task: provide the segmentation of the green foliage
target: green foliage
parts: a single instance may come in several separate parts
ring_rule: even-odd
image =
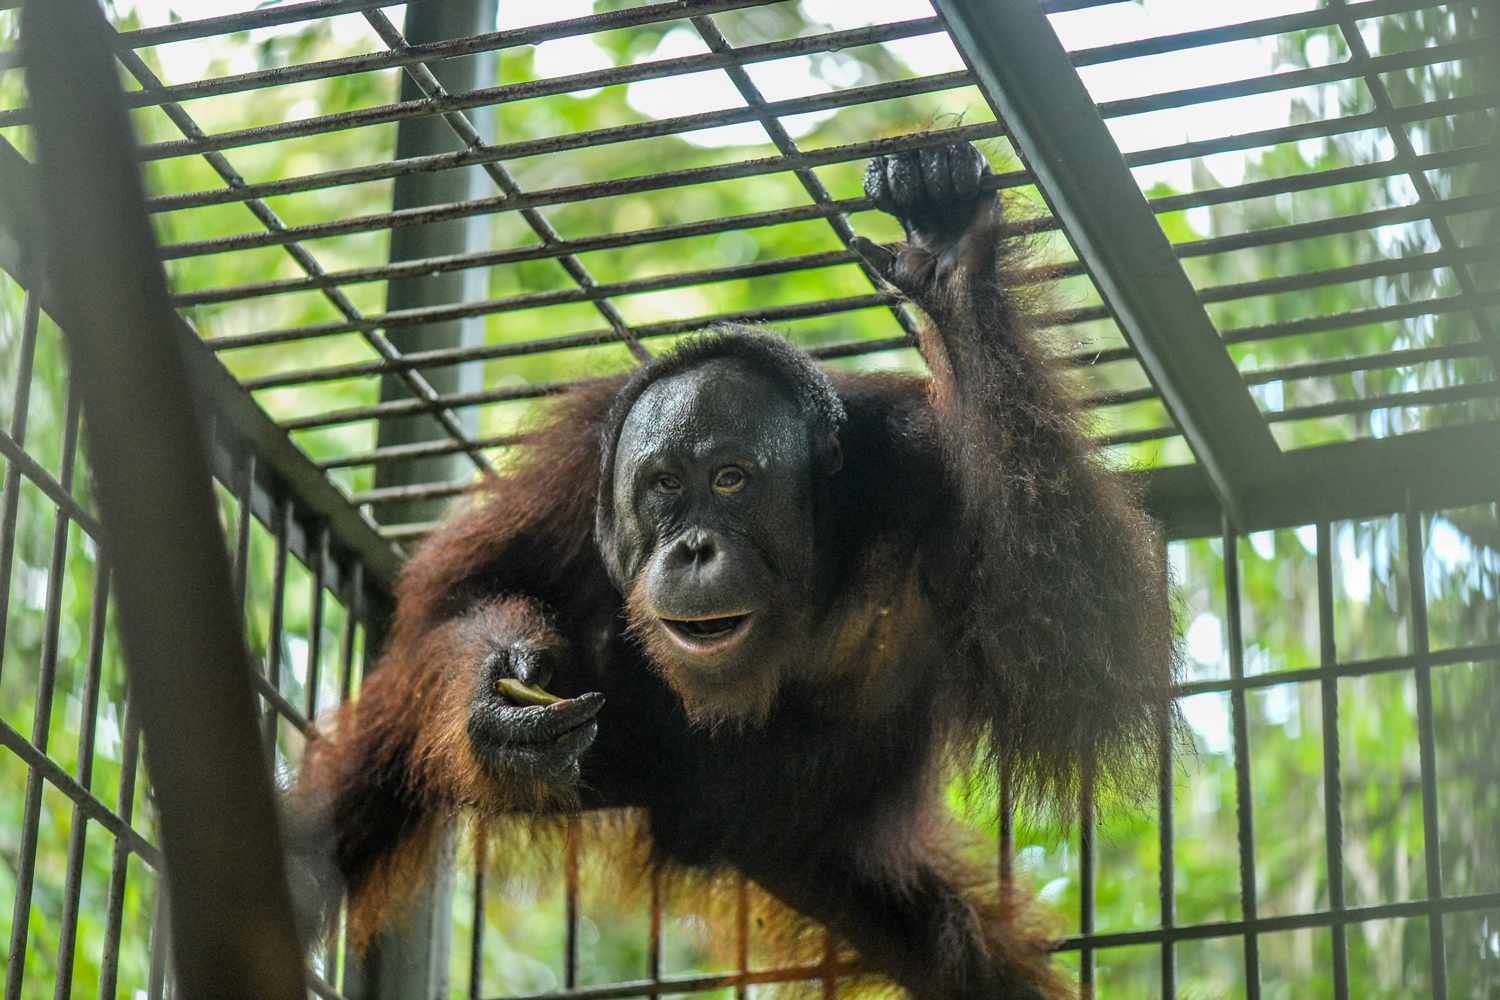
[[[1342,664],[1414,653],[1423,598],[1432,649],[1462,650],[1431,670],[1358,673],[1336,681],[1272,679],[1244,695],[1260,915],[1314,912],[1330,906],[1325,765],[1336,750],[1342,794],[1343,900],[1354,907],[1423,898],[1427,892],[1417,701],[1430,676],[1443,889],[1447,896],[1499,891],[1500,781],[1494,734],[1500,719],[1500,522],[1494,504],[1422,517],[1424,594],[1415,594],[1400,519],[1332,525],[1332,653]],[[112,628],[98,651],[102,680],[89,760],[79,759],[98,553],[77,525],[65,526],[61,586],[48,590],[56,508],[23,476],[0,668],[0,721],[47,746],[49,757],[116,811],[124,761],[124,674]],[[1316,532],[1309,526],[1240,540],[1237,609],[1227,607],[1223,547],[1216,539],[1173,543],[1170,558],[1182,601],[1191,683],[1229,678],[1231,613],[1241,618],[1243,671],[1252,677],[1317,667],[1325,658],[1318,599]],[[1236,336],[1259,326],[1460,292],[1456,272],[1443,266],[1209,304],[1246,371],[1403,348],[1466,344],[1479,335],[1470,311],[1269,339]],[[1233,722],[1236,700],[1220,689],[1182,699],[1190,748],[1173,767],[1172,900],[1177,925],[1241,919]],[[550,991],[561,986],[566,905],[557,879],[494,871],[485,880],[480,972],[485,995]],[[549,207],[544,214],[564,238],[638,230],[811,203],[794,175],[781,173]],[[1381,261],[1438,249],[1436,230],[1426,220],[1185,259],[1199,289]],[[582,260],[600,284],[838,249],[842,244],[822,220],[584,253]],[[1159,926],[1160,817],[1154,802],[1106,812],[1095,837],[1095,929],[1111,933]],[[1163,214],[1160,223],[1174,244],[1370,211],[1414,200],[1410,179],[1397,170],[1381,178]],[[862,294],[870,287],[852,264],[617,297],[614,301],[633,325]],[[508,162],[525,190],[734,162],[775,152],[764,136],[722,146],[664,136]],[[211,134],[394,101],[399,74],[386,70],[189,103],[190,113]],[[72,832],[83,820],[61,793],[42,789],[23,997],[52,995]],[[294,558],[284,592],[280,690],[295,705],[331,706],[338,697],[344,610],[326,593],[313,682],[312,580]],[[640,900],[611,898],[586,855],[580,913],[580,984],[596,984],[645,976],[650,929]],[[1418,917],[1360,922],[1347,927],[1350,995],[1365,998],[1421,996],[1430,975],[1428,925]],[[1489,373],[1483,357],[1460,357],[1414,366],[1264,383],[1253,390],[1267,411],[1332,400],[1461,384]],[[388,123],[227,153],[251,183],[297,177],[394,156],[396,126]],[[576,133],[650,120],[619,87],[471,112],[499,141]],[[968,89],[867,106],[811,122],[796,142],[812,150],[938,123],[990,121],[983,97]],[[203,77],[368,51],[371,43],[323,24],[199,43]],[[1056,915],[1060,934],[1077,933],[1081,902],[1079,834],[1021,818],[1015,866]],[[1381,161],[1391,152],[1380,129],[1252,150],[1240,160],[1244,184]],[[83,843],[73,995],[98,994],[114,838],[88,822]],[[1497,416],[1493,399],[1274,425],[1284,448]],[[1321,928],[1261,937],[1263,997],[1331,995],[1333,937]],[[66,377],[57,330],[43,322],[30,392],[25,447],[55,478],[62,474]],[[1489,997],[1500,987],[1500,911],[1444,917],[1450,997]],[[310,292],[193,309],[189,315],[207,338],[338,320],[326,297]],[[1376,55],[1480,36],[1484,5],[1453,4],[1365,22]],[[147,989],[157,880],[138,857],[126,871],[118,995]],[[170,265],[175,288],[188,291],[302,276],[286,253],[275,248],[186,258]],[[618,345],[525,355],[485,363],[485,386],[539,384],[625,367],[629,357]],[[1244,996],[1242,940],[1226,934],[1176,946],[1179,997]],[[0,942],[10,942],[29,770],[12,752],[0,752]],[[374,358],[373,349],[353,333],[220,355],[241,378]],[[1493,66],[1472,60],[1382,76],[1397,107],[1494,90]],[[487,341],[501,344],[605,329],[597,309],[583,303],[501,312],[485,320]],[[389,207],[389,180],[270,200],[288,226],[361,216]],[[894,49],[869,46],[809,57],[807,78],[842,88],[917,75]],[[1152,945],[1095,952],[1100,998],[1151,997],[1160,989],[1160,952]],[[248,638],[258,663],[268,663],[275,540],[252,521],[246,607]],[[257,394],[278,418],[376,402],[376,379],[347,379]],[[674,974],[724,969],[700,921],[668,912],[664,925],[662,970]],[[230,204],[156,216],[164,243],[260,230],[243,206]],[[785,324],[802,345],[893,336],[895,321],[879,308]],[[0,414],[15,413],[23,294],[0,277]],[[720,17],[736,46],[797,35],[815,27],[791,4]],[[557,261],[539,260],[489,270],[490,297],[573,288]],[[1368,85],[1355,79],[1299,92],[1295,117],[1310,121],[1372,108]],[[1419,153],[1466,149],[1482,133],[1480,112],[1419,121],[1408,130]],[[476,889],[467,858],[454,894],[453,996],[466,995]],[[224,182],[201,157],[155,160],[147,180],[159,194],[218,189]],[[596,45],[616,65],[671,51],[677,25],[601,34]],[[330,271],[384,261],[389,237],[378,233],[317,240],[311,247]],[[1285,69],[1348,57],[1336,30],[1283,35],[1276,58]],[[313,458],[335,457],[374,445],[368,422],[297,435]],[[997,853],[994,800],[953,794],[984,858]],[[1480,162],[1427,170],[1442,197],[1492,190]],[[1103,432],[1155,427],[1166,419],[1158,402],[1106,407],[1097,418]],[[1111,321],[1058,330],[1059,351],[1093,351],[1123,343]],[[1133,363],[1088,368],[1081,383],[1093,391],[1140,387],[1144,377]],[[1500,242],[1495,213],[1465,213],[1450,222],[1465,247]],[[489,246],[521,246],[537,240],[515,212],[486,216]],[[536,406],[518,402],[484,409],[481,433],[503,433],[533,417]],[[1125,461],[1157,465],[1188,459],[1178,441],[1121,448]],[[1159,199],[1221,186],[1209,163],[1195,164],[1189,184],[1156,183],[1147,193]],[[813,170],[835,199],[859,192],[858,162]],[[533,50],[517,47],[499,56],[502,82],[538,76]],[[134,114],[145,142],[181,138],[160,110]],[[1059,308],[1098,303],[1087,279],[1071,279],[1054,290]],[[142,781],[131,802],[134,828],[154,838],[152,804]],[[380,286],[356,283],[343,289],[365,314],[385,309]],[[917,369],[915,352],[901,350],[839,364]],[[278,766],[296,762],[302,736],[287,722],[277,728]],[[56,693],[38,714],[38,673],[55,649]],[[1495,255],[1469,261],[1478,288],[1494,288],[1500,272]],[[25,103],[20,73],[0,73],[0,107]],[[893,239],[891,223],[866,212],[852,221],[862,233]],[[1052,236],[1038,245],[1042,260],[1069,260],[1066,241]],[[337,474],[351,491],[373,485],[366,468]],[[14,44],[14,13],[0,10],[0,48]],[[235,501],[220,493],[231,545],[239,518]],[[180,82],[149,49],[143,56],[169,82]],[[0,131],[25,152],[24,128]],[[82,461],[75,494],[88,497]]]

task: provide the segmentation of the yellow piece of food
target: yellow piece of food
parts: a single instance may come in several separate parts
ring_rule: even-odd
[[[564,700],[544,690],[528,685],[518,680],[510,678],[504,678],[497,681],[495,686],[497,691],[513,701],[521,704],[543,706],[554,704]]]

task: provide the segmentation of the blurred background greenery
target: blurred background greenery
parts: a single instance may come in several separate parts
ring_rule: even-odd
[[[1500,520],[1493,505],[1421,515],[1423,552],[1410,554],[1399,517],[1330,526],[1336,662],[1377,664],[1416,650],[1414,606],[1425,601],[1430,648],[1462,651],[1431,671],[1444,895],[1500,892],[1500,662]],[[1318,616],[1317,531],[1307,525],[1236,540],[1245,674],[1295,673],[1246,693],[1259,914],[1313,913],[1331,905],[1326,858],[1323,685],[1295,672],[1324,662]],[[1223,543],[1219,539],[1174,541],[1169,560],[1181,591],[1189,689],[1181,703],[1194,748],[1174,768],[1172,841],[1178,925],[1240,918],[1231,696],[1212,687],[1231,673]],[[1343,783],[1344,900],[1354,907],[1427,896],[1414,672],[1369,669],[1338,679],[1338,741]],[[76,524],[66,524],[64,574],[49,578],[56,507],[22,475],[0,673],[0,719],[22,734],[32,733],[49,603],[58,609],[56,695],[42,715],[49,757],[76,776],[98,552]],[[486,881],[480,993],[488,996],[556,990],[562,983],[565,910],[560,879],[499,866]],[[562,134],[734,105],[719,73],[506,104],[485,110],[501,140]],[[1189,58],[1092,67],[1083,74],[1098,100],[1342,61],[1350,53],[1337,28],[1320,28],[1202,49]],[[551,207],[546,216],[565,237],[625,231],[806,203],[806,193],[788,173]],[[765,132],[752,123],[511,162],[522,188],[549,187],[771,155]],[[142,56],[169,84],[379,48],[357,15],[320,22],[144,49]],[[1416,194],[1402,172],[1161,214],[1175,244],[1412,203]],[[1382,130],[1369,129],[1136,171],[1153,199],[1386,160],[1393,154]],[[1428,253],[1437,247],[1430,222],[1423,220],[1186,259],[1198,288]],[[583,255],[600,283],[840,248],[827,223],[818,220]],[[1106,933],[1159,926],[1159,829],[1154,807],[1111,811],[1097,831],[1095,929]],[[1357,77],[1193,111],[1200,117],[1112,121],[1122,148],[1368,111],[1369,89]],[[633,325],[866,293],[870,287],[853,265],[639,294],[615,300]],[[1454,272],[1440,265],[1210,305],[1221,331],[1456,293]],[[963,68],[941,34],[768,64],[756,82],[771,99]],[[1475,340],[1474,314],[1454,311],[1231,346],[1244,369]],[[214,133],[391,102],[399,72],[388,69],[190,103],[195,120]],[[649,929],[644,905],[611,893],[588,846],[583,848],[578,982],[589,986],[646,975]],[[496,56],[503,84],[700,51],[681,21],[508,49]],[[45,785],[22,997],[53,995],[70,831],[81,821],[65,795]],[[802,149],[993,117],[976,89],[963,88],[788,121]],[[1425,997],[1430,968],[1425,918],[1364,920],[1348,928],[1351,997]],[[1311,7],[1310,3],[1208,5],[1149,0],[1056,16],[1058,31],[1072,48]],[[1257,385],[1257,400],[1267,409],[1461,383],[1489,370],[1485,357],[1461,356],[1423,365]],[[390,158],[394,124],[231,150],[229,159],[252,180],[273,180]],[[931,14],[925,3],[806,1],[717,16],[736,47],[838,27]],[[1079,835],[1021,818],[1016,865],[1070,935],[1080,929]],[[1283,448],[1496,417],[1493,399],[1276,424]],[[1495,35],[1487,4],[1453,3],[1362,21],[1367,43],[1378,55]],[[1332,996],[1331,932],[1309,928],[1261,937],[1262,997]],[[66,368],[57,331],[44,320],[27,404],[26,450],[59,477],[66,432]],[[1443,926],[1451,997],[1500,997],[1500,910],[1450,914]],[[113,838],[93,822],[86,829],[73,996],[98,994]],[[208,338],[336,320],[325,297],[305,292],[193,309],[188,316]],[[116,811],[123,745],[124,677],[112,629],[106,629],[90,788]],[[1177,996],[1226,999],[1245,995],[1242,939],[1227,935],[1177,944]],[[1397,106],[1496,92],[1494,60],[1466,58],[1383,75]],[[372,357],[363,339],[353,333],[220,354],[242,379]],[[126,881],[118,996],[147,994],[156,881],[134,857]],[[273,248],[186,258],[169,268],[179,293],[298,275],[284,253]],[[617,345],[486,362],[486,386],[541,384],[622,367],[629,356]],[[0,751],[0,948],[10,939],[27,769],[16,755]],[[283,694],[301,705],[309,682],[310,577],[294,560],[284,590]],[[288,225],[367,215],[390,207],[388,180],[270,201]],[[504,344],[600,327],[588,303],[508,311],[487,319],[487,340]],[[1135,946],[1095,951],[1100,998],[1160,996],[1160,949]],[[272,416],[289,417],[374,402],[375,379],[346,379],[258,393]],[[662,972],[731,970],[696,916],[667,911]],[[250,538],[248,629],[256,657],[267,658],[275,542],[257,522]],[[0,275],[0,414],[9,422],[17,408],[23,292]],[[237,204],[157,215],[164,244],[252,231],[256,222]],[[1467,149],[1493,135],[1491,110],[1417,120],[1408,133],[1419,152]],[[888,310],[869,308],[785,325],[803,345],[894,335]],[[1493,210],[1454,217],[1481,289],[1495,290],[1500,218]],[[466,856],[454,892],[453,996],[468,996],[474,881]],[[389,235],[381,231],[308,243],[328,270],[381,263]],[[222,12],[212,3],[120,0],[108,6],[121,29]],[[489,269],[491,297],[569,287],[554,260]],[[151,189],[164,195],[222,186],[200,157],[151,162]],[[329,597],[321,628],[318,706],[335,704],[344,611]],[[373,447],[372,421],[296,435],[315,460]],[[1494,165],[1480,160],[1426,172],[1442,197],[1495,191]],[[561,0],[501,5],[503,28],[624,5]],[[1107,318],[1051,332],[1058,352],[1105,350],[1123,342]],[[1099,410],[1101,434],[1162,424],[1161,404],[1147,400]],[[1120,462],[1149,467],[1191,460],[1179,438],[1114,448]],[[1134,362],[1084,369],[1080,382],[1090,392],[1144,384]],[[485,406],[481,433],[503,433],[534,417],[538,403]],[[494,247],[536,242],[515,212],[489,216]],[[994,812],[954,798],[988,856],[996,850]],[[857,194],[862,162],[817,168],[835,198]],[[1085,308],[1099,299],[1085,278],[1054,287],[1054,305]],[[920,368],[907,349],[838,362],[855,368]],[[144,142],[181,138],[158,109],[135,114]],[[133,826],[153,837],[150,798],[143,783],[134,790]],[[361,311],[382,311],[383,285],[345,286]],[[0,72],[0,108],[25,103],[19,72]],[[278,765],[285,774],[300,753],[297,732],[280,727]],[[332,474],[351,493],[373,485],[368,466]],[[893,235],[890,222],[862,212],[853,224],[876,239]],[[1055,233],[1039,241],[1044,261],[1073,257]],[[0,10],[0,48],[15,44],[16,15]],[[982,144],[1000,165],[1013,155],[999,138]],[[1424,567],[1425,594],[1411,593],[1411,559]],[[25,128],[0,128],[0,135],[27,151]],[[222,492],[226,530],[237,524],[234,499]],[[87,503],[87,473],[79,461],[74,493]],[[1014,194],[1043,212],[1034,190]]]

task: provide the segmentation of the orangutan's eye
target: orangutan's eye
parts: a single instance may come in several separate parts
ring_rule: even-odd
[[[713,483],[713,488],[718,492],[724,494],[736,493],[743,489],[746,481],[745,473],[737,466],[725,466],[716,473]]]

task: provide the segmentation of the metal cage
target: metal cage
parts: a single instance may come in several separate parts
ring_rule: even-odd
[[[1063,956],[1093,996],[1308,996],[1307,954],[1322,989],[1343,1000],[1370,977],[1403,977],[1380,996],[1500,997],[1500,872],[1493,855],[1500,812],[1500,627],[1495,610],[1500,568],[1500,214],[1495,153],[1497,9],[1485,0],[1293,0],[1275,5],[1203,5],[1192,27],[1162,32],[1141,19],[1159,0],[914,0],[862,6],[810,0],[695,0],[587,4],[583,16],[511,24],[491,0],[300,0],[182,20],[146,1],[114,5],[112,32],[191,375],[206,397],[210,460],[253,660],[267,762],[285,773],[317,715],[352,695],[379,640],[399,560],[452,499],[525,443],[525,418],[572,382],[635,363],[679,336],[720,319],[772,323],[831,365],[919,369],[912,309],[870,278],[848,247],[853,234],[888,235],[857,186],[868,156],[962,138],[983,142],[998,167],[991,183],[1028,207],[1046,328],[1096,414],[1100,447],[1135,467],[1167,532],[1189,622],[1212,617],[1223,635],[1179,689],[1184,706],[1222,721],[1224,742],[1162,769],[1158,803],[1122,820],[1096,817],[1087,798],[1072,830],[1034,831],[1002,801],[987,811],[1002,880],[1021,875],[1055,889]],[[0,338],[7,346],[0,539],[0,711],[0,857],[13,861],[5,998],[72,995],[80,948],[100,997],[173,995],[151,797],[138,758],[140,722],[126,693],[92,483],[79,461],[82,409],[53,320],[75,281],[37,251],[45,238],[16,1],[0,3]],[[308,986],[319,997],[755,995],[766,984],[805,981],[834,997],[848,968],[834,941],[799,965],[767,968],[756,956],[753,889],[741,885],[735,937],[715,960],[673,946],[690,927],[653,893],[633,918],[637,971],[591,961],[589,848],[571,837],[555,883],[532,886],[528,905],[554,910],[561,940],[538,942],[532,991],[492,983],[497,919],[496,875],[465,854],[411,926],[356,963],[335,940],[315,958]],[[1397,899],[1359,882],[1369,839],[1406,829],[1418,848]],[[1265,800],[1257,753],[1283,739],[1309,751],[1295,801]],[[1214,846],[1235,891],[1207,900],[1177,858],[1185,839]],[[1375,719],[1401,741],[1386,761],[1350,760],[1350,733]],[[1410,806],[1380,823],[1359,805],[1370,783],[1402,783]],[[1278,889],[1287,843],[1314,851],[1312,889]],[[1314,604],[1270,609],[1242,594],[1259,573]],[[1378,564],[1386,591],[1352,604],[1341,574]],[[1257,175],[1225,180],[1209,164],[1254,153]],[[1306,656],[1275,657],[1258,638],[1280,628]],[[1369,941],[1402,941],[1400,962],[1381,965]],[[1405,714],[1360,714],[1376,688]],[[1232,54],[1278,53],[1260,72]],[[1453,557],[1454,524],[1472,541]]]

